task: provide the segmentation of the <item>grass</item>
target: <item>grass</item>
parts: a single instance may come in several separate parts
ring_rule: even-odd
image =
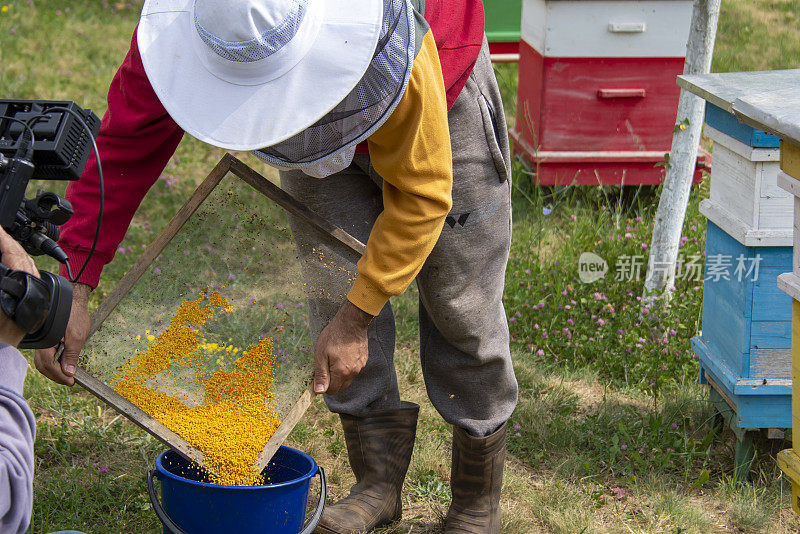
[[[789,485],[775,465],[774,456],[787,442],[761,440],[750,483],[733,483],[732,437],[727,431],[718,436],[711,430],[707,392],[696,383],[697,366],[687,342],[700,328],[701,283],[678,280],[676,305],[658,320],[638,320],[642,281],[615,280],[615,271],[590,286],[576,281],[576,263],[581,252],[594,251],[614,267],[632,255],[645,254],[659,191],[625,188],[568,188],[546,191],[533,187],[522,167],[515,169],[515,231],[505,297],[512,330],[512,351],[520,387],[520,403],[510,422],[509,457],[504,480],[504,533],[688,532],[794,532],[800,524],[789,508]],[[26,394],[38,418],[37,457],[33,534],[71,528],[94,532],[156,533],[161,530],[146,498],[145,473],[163,446],[84,392],[52,385],[33,370],[26,381]],[[72,99],[102,114],[106,89],[126,49],[142,3],[87,0],[4,0],[10,9],[0,14],[0,93],[3,97]],[[427,402],[417,355],[416,293],[413,288],[394,302],[398,328],[397,370],[404,397],[422,404],[417,443],[406,485],[404,522],[383,532],[440,532],[449,497],[449,428]],[[800,65],[800,33],[796,28],[799,0],[733,0],[723,2],[714,67],[718,71],[788,68]],[[223,153],[187,137],[137,214],[120,250],[92,298],[95,308]],[[321,402],[316,402],[289,438],[291,444],[309,453],[327,468],[332,499],[343,496],[353,482],[341,428]],[[683,255],[688,258],[704,250],[705,220],[697,214],[697,203],[708,192],[704,185],[693,192],[684,233]],[[497,71],[509,114],[514,108],[515,68],[501,65]],[[287,246],[285,233],[275,233],[276,244]]]

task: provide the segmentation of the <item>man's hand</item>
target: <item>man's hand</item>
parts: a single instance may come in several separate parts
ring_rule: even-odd
[[[25,251],[19,243],[15,240],[0,227],[0,254],[2,254],[2,264],[13,270],[24,271],[39,277],[39,273],[32,259]],[[10,319],[0,311],[0,341],[16,347],[20,342],[26,333],[21,329]]]
[[[88,302],[91,289],[88,285],[77,283],[73,285],[73,299],[71,312],[64,338],[64,349],[60,362],[55,360],[56,347],[35,350],[34,362],[37,369],[43,374],[55,382],[70,386],[74,385],[74,375],[80,354],[89,332],[90,322],[88,310]]]
[[[368,357],[368,342],[367,329],[373,317],[355,306],[350,301],[346,301],[331,321],[322,331],[317,342],[315,350],[315,364],[314,389],[316,393],[335,394],[347,388],[351,382],[366,364]]]

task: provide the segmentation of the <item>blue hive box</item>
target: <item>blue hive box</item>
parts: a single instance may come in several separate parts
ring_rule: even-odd
[[[778,137],[740,122],[733,114],[728,112],[709,102],[706,102],[705,119],[706,124],[752,147],[761,148],[777,148],[781,145]]]
[[[700,361],[700,383],[710,383],[736,412],[736,423],[740,429],[791,428],[791,298],[777,288],[777,276],[792,270],[792,247],[746,247],[708,220],[706,248],[706,277],[704,292],[702,334],[692,339],[692,346]],[[757,278],[752,272],[749,276],[736,276],[735,271],[740,255],[748,269],[756,260],[758,264]],[[721,258],[729,258],[729,275],[727,280],[713,275],[714,265],[722,266]]]

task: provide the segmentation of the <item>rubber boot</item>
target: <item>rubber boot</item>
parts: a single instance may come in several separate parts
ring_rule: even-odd
[[[368,416],[360,418],[342,414],[341,418],[351,467],[356,477],[356,484],[352,487],[348,496],[325,509],[321,520],[315,532],[323,534],[358,534],[400,520],[402,513],[401,491],[411,458],[415,437],[419,406],[405,401],[402,409],[371,412]]]
[[[500,532],[501,522],[500,500],[506,440],[506,425],[504,424],[489,437],[479,438],[470,435],[463,429],[454,426],[451,479],[452,501],[445,522],[445,534],[496,534]]]

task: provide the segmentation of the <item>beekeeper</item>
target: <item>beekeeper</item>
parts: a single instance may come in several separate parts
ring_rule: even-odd
[[[366,252],[360,259],[295,218],[290,221],[309,287],[323,285],[308,296],[316,346],[315,389],[341,418],[356,483],[346,498],[327,508],[318,532],[357,533],[401,519],[401,487],[411,459],[419,406],[400,400],[393,361],[395,330],[390,298],[402,293],[415,278],[419,289],[420,360],[429,398],[444,419],[453,425],[452,502],[446,518],[446,533],[497,533],[501,527],[499,506],[507,420],[515,407],[517,395],[502,295],[511,234],[510,159],[503,108],[484,37],[482,0],[146,0],[128,55],[113,80],[98,142],[105,179],[105,206],[97,248],[77,285],[61,363],[53,363],[54,349],[36,351],[36,368],[55,381],[72,385],[77,358],[88,333],[88,295],[120,243],[141,200],[160,175],[185,132],[209,144],[231,150],[250,150],[268,164],[281,169],[281,186],[315,212],[366,242]],[[96,161],[91,159],[82,178],[66,189],[76,215],[64,226],[61,244],[75,266],[84,263],[94,236],[100,195]],[[331,276],[331,262],[346,274]],[[327,268],[317,259],[323,251]]]

